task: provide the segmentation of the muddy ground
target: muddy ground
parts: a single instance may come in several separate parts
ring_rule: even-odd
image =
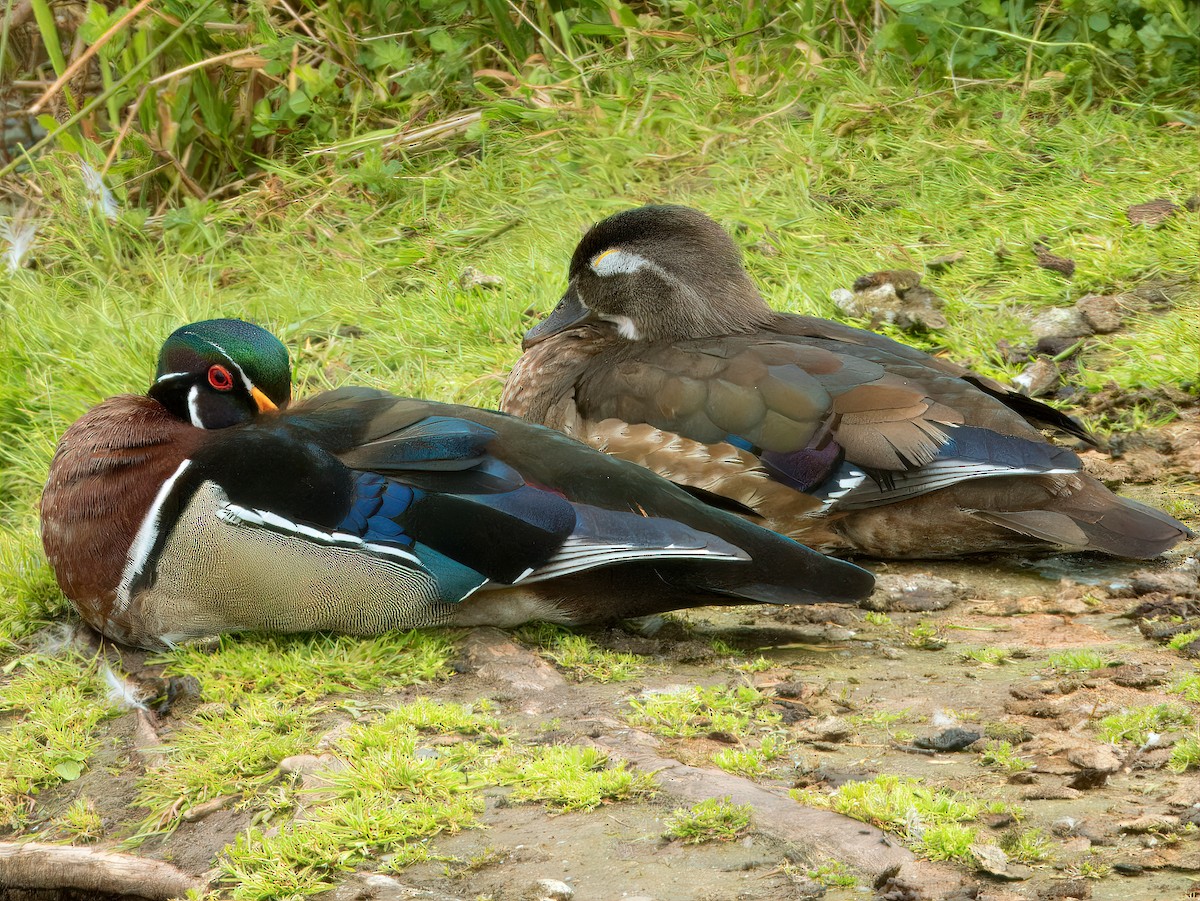
[[[1200,563],[1195,541],[1148,567],[1093,557],[999,558],[940,564],[877,564],[881,586],[866,608],[708,608],[630,628],[587,633],[602,646],[649,656],[652,666],[636,681],[605,684],[567,679],[537,651],[493,629],[463,635],[454,677],[444,683],[360,697],[361,706],[401,703],[421,694],[447,701],[493,700],[505,725],[522,741],[593,743],[658,774],[661,790],[653,802],[620,803],[586,813],[553,814],[537,804],[511,804],[504,789],[490,790],[482,828],[436,838],[437,852],[459,862],[417,864],[395,877],[349,874],[330,901],[373,898],[482,899],[576,898],[580,901],[706,901],[875,898],[1176,899],[1200,897],[1200,777],[1166,768],[1175,734],[1164,734],[1154,747],[1104,743],[1093,726],[1099,718],[1126,708],[1183,700],[1167,690],[1184,673],[1193,672],[1199,648],[1172,649],[1164,643],[1171,635],[1200,625]],[[880,774],[904,775],[1022,808],[1022,821],[1001,814],[983,819],[982,844],[999,845],[1011,830],[1037,828],[1049,839],[1046,861],[989,866],[920,861],[897,839],[832,813],[804,808],[787,794],[794,786],[822,789]],[[681,685],[747,684],[769,691],[793,741],[785,765],[754,781],[726,774],[709,762],[713,751],[738,746],[740,737],[717,733],[688,740],[657,738],[624,722],[629,697]],[[106,830],[97,847],[113,849],[146,812],[130,808],[146,724],[131,712],[107,722],[105,749],[81,778],[37,797],[38,816],[48,823],[81,792],[95,799]],[[1107,481],[1143,484],[1126,492],[1151,502],[1196,501],[1200,454],[1195,407],[1166,429],[1125,445],[1119,458],[1087,453],[1089,467]],[[137,849],[142,858],[169,861],[181,872],[205,879],[222,849],[249,825],[255,811],[220,806]],[[724,795],[755,807],[752,832],[738,841],[690,846],[663,839],[664,820],[673,809]],[[1031,768],[1013,775],[982,762],[979,750],[989,737],[1007,736]],[[1055,672],[1048,656],[1064,649],[1098,650],[1108,665],[1093,671]],[[836,859],[859,877],[855,886],[822,885],[808,874]],[[917,747],[957,729],[979,734],[980,742],[959,751]],[[713,637],[768,665],[742,672],[712,648]],[[143,656],[125,652],[123,669],[145,675]],[[52,893],[1,891],[9,899],[67,897]],[[179,721],[169,713],[154,726],[166,738]],[[968,654],[986,649],[1004,660],[990,664]]]

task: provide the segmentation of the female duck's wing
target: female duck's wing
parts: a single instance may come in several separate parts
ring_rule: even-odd
[[[964,425],[967,416],[951,404],[959,393],[971,393],[1000,406],[956,377],[926,368],[920,381],[888,370],[880,362],[785,338],[750,335],[663,345],[641,345],[639,354],[593,370],[577,392],[581,434],[609,452],[644,464],[683,484],[729,498],[754,510],[771,509],[772,520],[797,510],[780,510],[788,491],[809,499],[807,513],[822,512],[855,501],[861,505],[885,504],[966,480],[989,476],[1073,472],[1080,468],[1077,457],[1043,442]]]

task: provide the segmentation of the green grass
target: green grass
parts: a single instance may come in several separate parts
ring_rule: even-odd
[[[1165,703],[1127,709],[1101,719],[1096,725],[1097,731],[1104,740],[1115,743],[1129,741],[1144,745],[1151,732],[1160,733],[1189,726],[1196,722],[1193,713],[1182,704]]]
[[[980,763],[987,766],[993,766],[1009,773],[1014,773],[1027,769],[1029,765],[1024,759],[1019,756],[1011,744],[1006,741],[990,741],[980,754]]]
[[[29,822],[38,794],[44,789],[78,779],[89,767],[89,761],[100,746],[97,725],[118,712],[109,702],[95,663],[71,654],[58,657],[30,655],[14,659],[5,669],[9,675],[0,698],[0,824],[20,830]]]
[[[740,737],[749,735],[753,727],[769,727],[778,724],[780,715],[764,709],[769,698],[751,686],[731,688],[697,686],[668,692],[655,693],[643,698],[630,699],[631,712],[626,717],[631,724],[667,737],[688,738],[718,732]]]
[[[1019,816],[1019,811],[998,802],[986,802],[965,793],[925,786],[920,780],[880,774],[872,779],[845,783],[829,794],[811,789],[793,789],[791,793],[795,799],[807,805],[827,808],[899,835],[921,853],[933,859],[969,860],[969,847],[976,839],[978,829],[968,824],[984,813],[1009,812]]]
[[[1049,665],[1058,672],[1065,673],[1092,671],[1107,666],[1107,661],[1100,653],[1090,649],[1080,649],[1076,650],[1066,650],[1051,653],[1049,657]]]
[[[651,774],[630,772],[623,760],[610,765],[609,756],[596,748],[561,745],[525,750],[519,755],[502,760],[495,771],[495,777],[500,784],[513,786],[512,797],[517,800],[545,802],[548,806],[561,811],[592,810],[604,803],[652,796],[657,784]]]
[[[688,809],[678,808],[666,819],[664,835],[668,838],[680,841],[685,844],[700,844],[712,841],[733,841],[749,831],[753,812],[752,805],[734,805],[729,797],[721,799],[712,798],[699,802]]]
[[[565,670],[577,681],[587,680],[602,683],[630,681],[645,673],[647,666],[645,658],[630,653],[618,652],[602,648],[585,636],[572,633],[560,627],[546,623],[537,623],[525,627],[518,633],[523,640],[543,649],[545,653],[556,665]]]

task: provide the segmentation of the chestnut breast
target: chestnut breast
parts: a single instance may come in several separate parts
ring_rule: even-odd
[[[157,402],[144,396],[122,395],[100,403],[72,425],[59,441],[41,502],[42,543],[63,592],[73,601],[83,617],[94,625],[108,620],[135,536],[162,486],[199,445],[204,432],[174,418]]]

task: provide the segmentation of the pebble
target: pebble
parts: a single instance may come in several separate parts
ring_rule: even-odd
[[[832,716],[826,716],[809,725],[807,730],[821,741],[830,742],[838,742],[847,738],[851,734],[852,729],[848,722],[840,718]]]
[[[948,729],[931,736],[917,738],[913,743],[920,748],[930,749],[940,752],[957,752],[965,749],[979,740],[983,736],[980,732],[957,727]]]
[[[1052,833],[1057,836],[1064,837],[1074,835],[1079,825],[1079,821],[1072,817],[1066,816],[1053,821],[1050,828]]]
[[[1095,333],[1104,334],[1113,332],[1120,328],[1124,318],[1124,313],[1119,299],[1113,296],[1092,294],[1085,296],[1076,302],[1076,309],[1087,324]]]
[[[504,285],[503,277],[496,275],[482,273],[473,267],[467,266],[462,271],[458,279],[459,287],[464,290],[476,288],[496,289]]]
[[[1031,397],[1036,397],[1046,395],[1056,388],[1061,379],[1061,372],[1057,364],[1048,359],[1039,357],[1031,362],[1021,373],[1011,380],[1022,394]]]
[[[526,890],[525,897],[530,901],[569,901],[574,895],[574,889],[569,885],[559,880],[549,879],[539,879]]]
[[[1054,307],[1041,312],[1031,320],[1030,329],[1035,339],[1067,337],[1071,338],[1084,337],[1093,334],[1093,330],[1079,310],[1066,307]]]

